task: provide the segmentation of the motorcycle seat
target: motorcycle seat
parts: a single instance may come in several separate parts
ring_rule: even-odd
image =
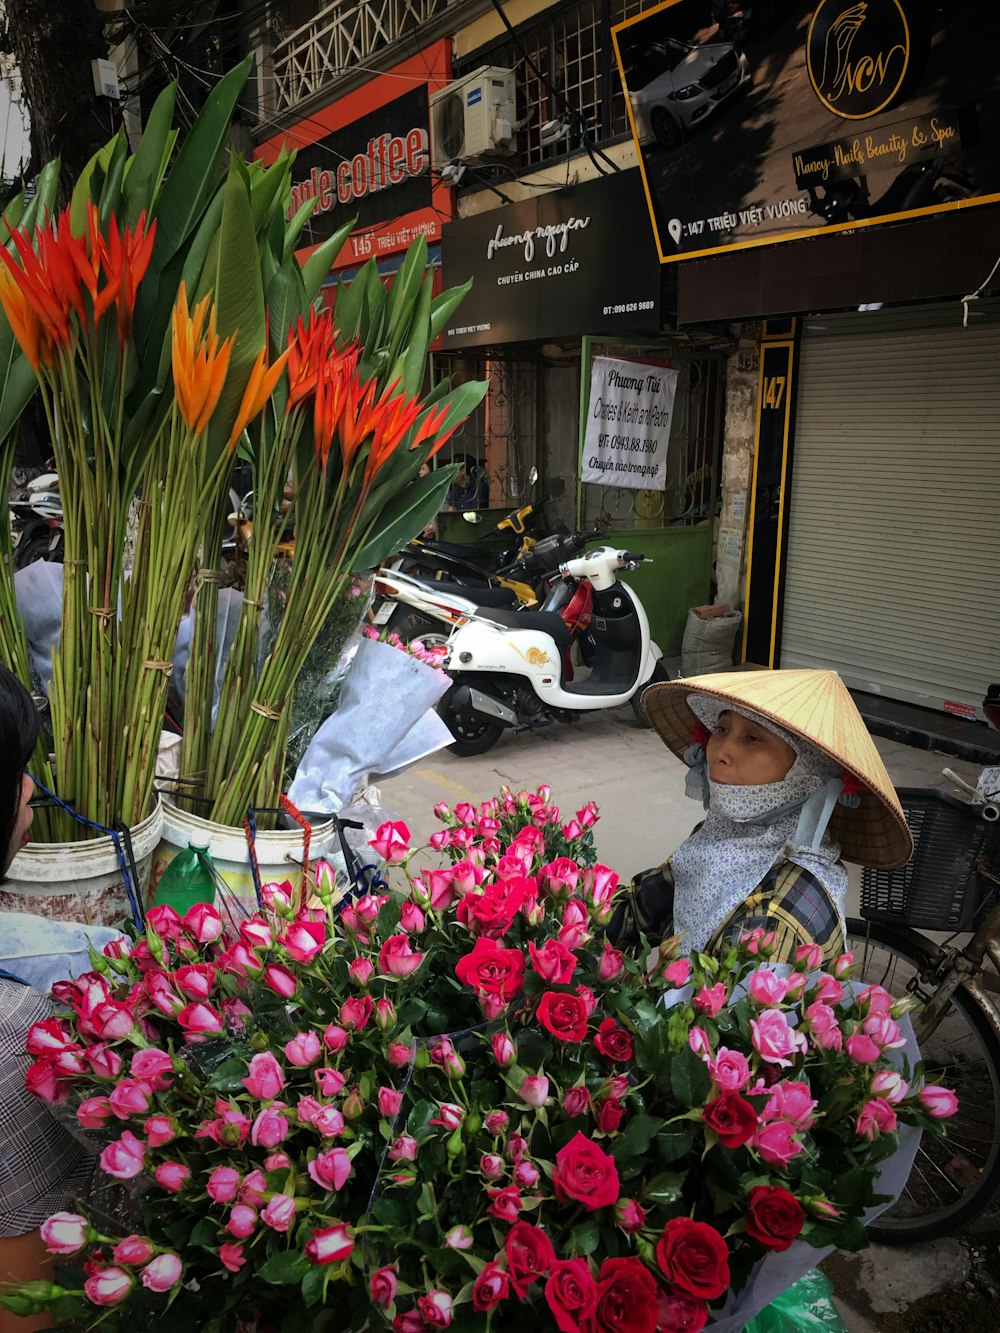
[[[538,611],[519,611],[492,609],[484,605],[481,609],[486,618],[498,624],[514,629],[531,629],[550,635],[561,653],[571,645],[571,632],[561,617],[555,613]]]
[[[425,554],[438,554],[455,558],[478,564],[489,565],[494,557],[494,553],[485,549],[480,545],[435,541],[422,542],[418,553]]]
[[[447,596],[456,596],[468,601],[474,601],[484,608],[517,608],[517,598],[511,589],[503,587],[469,587],[452,582],[425,580],[422,581],[430,592]]]

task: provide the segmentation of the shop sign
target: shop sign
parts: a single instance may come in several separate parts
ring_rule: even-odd
[[[678,376],[678,371],[640,362],[595,356],[592,365],[590,397],[584,447],[582,482],[633,489],[664,490],[666,485],[666,462]]]
[[[625,232],[644,205],[638,172],[625,170],[569,189],[544,194],[446,225],[442,231],[442,261],[446,288],[472,280],[472,288],[443,333],[444,348],[634,332],[655,332],[659,326],[660,273],[656,254],[648,234]]]
[[[746,31],[728,32],[733,16],[724,13],[720,25],[707,21],[705,0],[668,0],[615,27],[613,36],[659,257],[663,263],[1000,201],[1000,61],[1000,7],[964,0],[938,7],[921,0],[812,0],[812,4],[747,5]],[[753,26],[758,9],[772,14],[772,22]]]
[[[300,258],[354,217],[358,222],[333,267],[337,269],[397,254],[423,234],[431,244],[440,240],[441,219],[452,216],[451,190],[431,179],[429,95],[449,82],[451,57],[446,43],[438,43],[327,107],[311,113],[309,118],[263,145],[257,154],[270,163],[283,145],[296,151],[289,216],[311,199],[316,201],[303,234]]]

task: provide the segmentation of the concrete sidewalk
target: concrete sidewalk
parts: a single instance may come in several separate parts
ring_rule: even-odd
[[[439,826],[432,813],[435,803],[479,802],[497,793],[503,785],[518,789],[548,783],[559,806],[567,817],[592,798],[602,812],[594,833],[598,858],[626,879],[665,860],[700,818],[700,808],[684,796],[684,766],[671,756],[654,732],[639,727],[630,708],[583,718],[576,724],[505,736],[492,751],[478,758],[462,759],[443,751],[403,774],[380,784],[382,803],[405,819],[415,836],[422,839]],[[976,1266],[972,1242],[949,1239],[905,1248],[872,1247],[858,1255],[835,1255],[823,1265],[836,1290],[836,1302],[849,1333],[982,1333],[1000,1329],[1000,1313],[994,1303],[988,1273],[975,1285],[970,1279]],[[893,740],[877,739],[878,748],[897,787],[932,786],[954,790],[940,772],[946,765],[974,784],[979,767],[936,752],[912,748]],[[847,914],[857,914],[860,872],[852,866]],[[982,1240],[991,1255],[1000,1256],[995,1237]]]

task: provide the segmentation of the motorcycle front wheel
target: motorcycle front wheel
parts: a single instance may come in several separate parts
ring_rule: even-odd
[[[459,686],[453,685],[444,696],[438,706],[438,713],[454,737],[454,743],[448,747],[449,751],[461,757],[470,757],[485,753],[495,745],[505,729],[501,723],[484,715],[468,705],[463,708],[456,705],[455,698]]]

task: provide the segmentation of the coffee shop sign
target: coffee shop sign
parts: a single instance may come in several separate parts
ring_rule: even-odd
[[[512,246],[523,245],[525,262],[531,262],[535,254],[536,242],[544,242],[545,256],[551,258],[567,250],[569,232],[586,229],[591,222],[590,216],[582,217],[571,216],[567,221],[528,229],[524,232],[505,235],[503,224],[498,224],[495,236],[490,239],[487,246],[487,259],[492,260],[500,250]]]

